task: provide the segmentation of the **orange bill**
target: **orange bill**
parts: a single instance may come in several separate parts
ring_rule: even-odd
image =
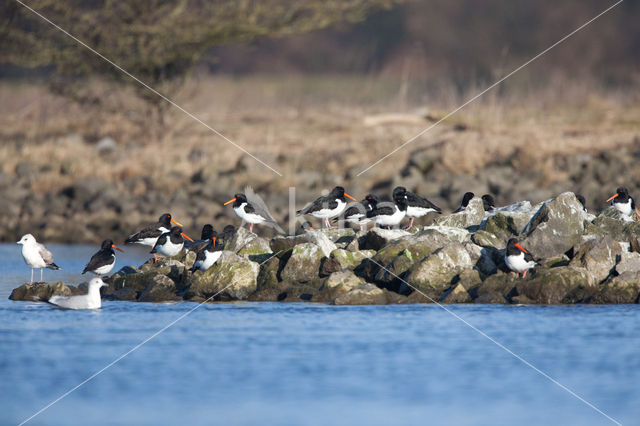
[[[212,238],[213,244],[215,247],[216,243],[216,237],[214,236]]]
[[[617,193],[615,194],[606,200],[606,202],[608,202],[612,200],[617,197],[618,197],[619,194]]]
[[[114,244],[112,244],[111,248],[112,246],[112,248],[117,250],[121,252],[123,252],[123,250],[118,247]]]
[[[224,203],[225,206],[231,203],[236,201],[236,198],[234,198]]]
[[[343,194],[350,199],[356,201],[356,199],[348,194],[347,193]]]
[[[183,226],[183,225],[176,221],[172,218],[171,221],[172,223],[181,227]]]
[[[315,230],[313,226],[309,226],[309,230]]]
[[[192,239],[184,233],[181,233],[180,235],[188,240],[192,242],[194,242],[194,240]]]
[[[528,253],[527,250],[523,248],[520,244],[516,243],[515,246],[521,250],[526,253]]]

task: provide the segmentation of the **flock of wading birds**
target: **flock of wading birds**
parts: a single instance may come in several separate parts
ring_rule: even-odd
[[[398,226],[406,216],[410,219],[407,229],[411,228],[416,217],[421,217],[431,212],[441,213],[441,209],[424,197],[408,191],[403,187],[396,187],[392,194],[392,201],[379,201],[377,196],[369,194],[360,202],[345,192],[343,187],[337,186],[328,195],[319,197],[297,212],[297,216],[310,216],[322,220],[325,227],[332,228],[330,220],[358,225],[362,231],[371,222],[376,226],[389,228]],[[212,225],[208,224],[203,227],[200,241],[195,241],[183,232],[182,225],[173,219],[169,213],[165,213],[154,223],[131,235],[125,240],[125,244],[139,244],[151,247],[154,261],[158,260],[156,253],[170,258],[179,254],[185,246],[185,238],[188,242],[187,249],[197,251],[196,260],[192,270],[206,271],[219,259],[224,246],[224,242],[230,240],[236,231],[234,225],[227,225],[219,239]],[[99,251],[92,256],[82,273],[90,272],[99,276],[89,281],[87,295],[69,296],[54,296],[47,301],[66,309],[84,309],[101,308],[100,287],[107,285],[100,278],[111,271],[115,264],[115,250],[123,251],[109,239],[103,242]],[[284,233],[273,218],[261,198],[249,190],[246,194],[238,193],[223,205],[231,204],[236,215],[249,224],[252,233],[254,224],[268,224],[279,232]],[[33,269],[40,269],[42,282],[44,267],[55,270],[62,269],[55,264],[52,253],[31,234],[25,234],[18,242],[22,247],[22,255],[26,264],[31,267],[31,280],[33,284]],[[505,250],[505,263],[510,270],[525,277],[528,270],[536,265],[534,258],[514,239],[510,239]],[[608,201],[625,217],[630,218],[635,209],[635,204],[627,189],[621,186]],[[463,212],[475,194],[468,192],[462,198],[461,206],[453,213]],[[487,194],[482,196],[485,211],[495,209],[493,196]],[[308,221],[302,225],[306,232],[315,232]],[[584,196],[575,195],[584,207]],[[348,206],[347,199],[355,201]]]

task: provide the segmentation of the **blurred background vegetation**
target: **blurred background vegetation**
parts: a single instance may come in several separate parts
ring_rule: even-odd
[[[154,217],[169,204],[175,215],[200,223],[212,215],[228,214],[217,205],[245,183],[269,194],[285,194],[289,185],[303,187],[305,196],[340,183],[360,195],[401,182],[432,197],[438,204],[454,207],[465,190],[492,192],[505,202],[524,196],[540,199],[563,189],[582,190],[590,202],[605,197],[618,184],[635,185],[631,174],[599,177],[613,188],[605,188],[599,183],[581,189],[592,177],[567,175],[566,161],[556,156],[587,155],[595,162],[603,152],[640,149],[640,2],[624,2],[360,178],[357,173],[614,3],[597,0],[344,0],[125,0],[28,0],[24,2],[283,173],[284,178],[278,177],[13,0],[0,2],[0,156],[0,195],[10,202],[0,206],[0,219],[5,221],[11,237],[36,226],[51,230],[53,240],[65,229],[41,218],[65,216],[90,225],[98,219],[87,216],[88,202],[74,204],[84,182],[111,191],[114,221],[127,217],[122,231]],[[533,187],[519,183],[522,193],[489,182],[499,174],[481,172],[503,166],[503,181],[517,183],[510,173],[526,176]],[[89,199],[106,198],[99,191]]]

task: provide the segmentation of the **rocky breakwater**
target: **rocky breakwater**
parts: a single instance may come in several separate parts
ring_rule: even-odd
[[[572,193],[565,193],[537,205],[524,201],[489,212],[484,211],[481,200],[473,199],[465,211],[438,218],[433,225],[411,231],[376,229],[365,232],[343,229],[309,231],[300,235],[265,239],[240,228],[231,241],[227,241],[220,260],[205,272],[191,270],[196,253],[188,252],[170,262],[148,262],[138,267],[125,267],[104,281],[109,285],[102,292],[104,299],[146,302],[203,301],[233,301],[237,300],[328,303],[336,305],[407,303],[487,303],[522,304],[638,303],[640,291],[640,222],[625,221],[614,208],[609,208],[597,216],[588,214]],[[538,265],[523,278],[508,270],[504,260],[505,243],[513,237],[536,258]],[[83,290],[57,283],[53,284],[26,284],[14,290],[10,297],[15,300],[46,299],[55,294],[75,294]]]

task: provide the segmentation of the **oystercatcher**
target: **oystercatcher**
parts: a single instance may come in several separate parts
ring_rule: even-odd
[[[197,268],[203,272],[207,270],[218,260],[222,253],[224,246],[217,240],[217,236],[214,230],[214,232],[205,248],[197,253],[196,259],[194,264],[191,270],[193,273]]]
[[[360,203],[355,203],[347,208],[340,216],[333,219],[334,224],[340,220],[359,225],[361,231],[367,224],[372,220],[366,216],[367,212],[375,208],[378,202],[378,197],[372,194],[368,194]]]
[[[300,227],[302,231],[313,231],[315,230],[311,223],[308,221],[306,221],[302,223]]]
[[[392,197],[397,203],[397,199],[401,197],[405,198],[407,202],[406,216],[410,218],[410,223],[406,229],[408,230],[411,228],[416,217],[421,217],[431,212],[441,213],[441,209],[427,199],[423,197],[408,191],[403,186],[398,186],[393,191]]]
[[[108,285],[103,282],[101,278],[95,277],[88,282],[88,292],[86,295],[66,296],[54,296],[48,299],[47,302],[65,309],[97,309],[101,308],[101,301],[100,288]]]
[[[96,274],[101,278],[101,276],[110,272],[115,264],[116,258],[114,250],[123,251],[115,245],[112,240],[108,239],[102,242],[101,249],[92,256],[89,262],[85,267],[82,273],[90,272]]]
[[[528,270],[532,268],[537,264],[534,260],[533,256],[529,253],[518,243],[516,239],[512,238],[508,240],[504,258],[505,263],[510,270],[515,272],[518,274],[523,273],[522,278],[525,278]]]
[[[266,206],[259,197],[253,197],[250,201],[246,195],[242,193],[236,193],[232,199],[224,203],[225,206],[231,203],[235,214],[245,222],[250,223],[250,232],[253,232],[253,225],[263,223],[267,224],[275,228],[278,232],[283,233],[284,232],[270,214]]]
[[[223,228],[222,237],[221,235],[222,243],[226,244],[232,240],[235,235],[236,231],[236,230],[235,226],[231,225],[227,225]]]
[[[586,201],[584,196],[580,194],[575,193],[576,199],[580,202],[582,206],[586,213],[587,210],[586,207]]]
[[[495,208],[495,201],[493,196],[489,194],[484,194],[482,197],[484,210],[487,212],[493,211]]]
[[[297,216],[306,215],[310,215],[316,218],[323,219],[323,224],[328,228],[332,227],[329,221],[329,219],[337,216],[344,211],[347,204],[346,197],[356,202],[356,199],[346,193],[344,188],[341,186],[336,186],[328,195],[319,197],[302,209],[297,211]]]
[[[171,214],[166,213],[161,215],[157,223],[147,226],[138,232],[131,235],[125,240],[125,244],[130,244],[134,243],[154,247],[159,237],[164,233],[169,232],[172,223],[178,226],[183,226],[172,218]],[[154,260],[158,259],[154,252]]]
[[[30,234],[24,234],[16,244],[22,245],[22,255],[26,264],[31,267],[31,283],[33,283],[33,269],[36,268],[41,270],[41,283],[43,280],[43,268],[48,268],[54,270],[58,270],[62,268],[55,264],[52,253],[43,245],[37,242],[34,236]]]
[[[184,246],[184,239],[186,239],[193,242],[193,240],[185,234],[180,226],[173,226],[169,232],[165,232],[158,238],[156,243],[151,251],[152,254],[158,253],[170,258],[180,253]]]
[[[185,249],[192,251],[198,251],[202,250],[206,246],[207,246],[209,242],[214,235],[218,236],[216,232],[211,224],[205,224],[202,229],[201,234],[201,239],[197,240],[192,243],[188,241],[185,241]]]
[[[381,227],[386,226],[389,230],[391,226],[397,226],[407,214],[408,206],[407,199],[403,196],[395,199],[395,202],[380,202],[371,210],[367,212],[367,217],[374,220],[376,225]]]
[[[635,203],[633,199],[629,194],[628,189],[624,187],[620,187],[616,189],[616,193],[605,201],[612,203],[610,204],[623,215],[627,217],[631,217],[635,209]]]
[[[474,193],[472,192],[466,192],[463,197],[461,203],[460,207],[459,207],[452,213],[457,213],[462,212],[465,210],[468,205],[470,201],[474,197]]]

